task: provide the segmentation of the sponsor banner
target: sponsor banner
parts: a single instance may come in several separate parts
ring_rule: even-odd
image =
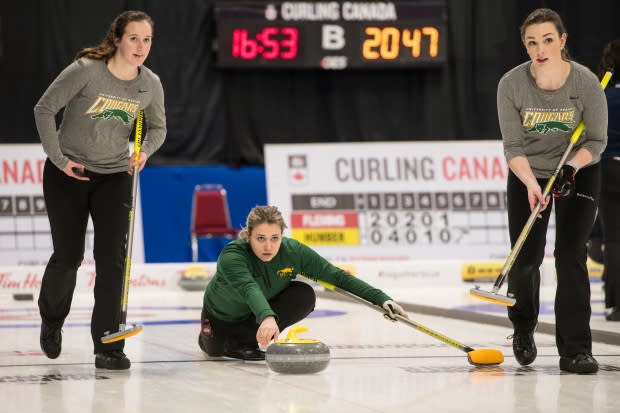
[[[393,288],[395,292],[400,288],[438,286],[462,286],[464,282],[493,282],[499,274],[494,271],[501,266],[501,262],[485,261],[477,262],[457,260],[423,260],[392,262],[382,261],[357,261],[337,262],[333,263],[353,276],[359,277],[377,288]],[[145,264],[133,264],[130,282],[130,294],[153,293],[172,291],[202,291],[215,274],[216,263],[162,263]],[[45,266],[9,266],[0,268],[0,296],[29,293],[37,297],[40,288]],[[92,294],[95,280],[95,268],[91,265],[83,265],[78,271],[76,293],[85,293]],[[556,283],[554,260],[546,258],[541,267],[541,285],[552,285]],[[602,267],[589,261],[590,276],[594,278],[600,277]],[[474,280],[473,273],[479,274],[480,278]]]
[[[190,280],[202,279],[207,281],[215,274],[215,263],[184,263],[162,264],[149,264],[139,263],[131,265],[130,294],[144,292],[158,292],[172,290],[186,290],[184,283]],[[8,294],[31,293],[37,296],[40,288],[45,266],[39,265],[37,266],[12,266],[0,267],[0,295]],[[81,265],[78,274],[75,292],[82,293],[92,291],[96,276],[94,264]]]
[[[404,288],[414,286],[428,286],[431,282],[434,286],[441,285],[460,285],[460,281],[458,278],[458,273],[460,261],[449,260],[443,261],[415,260],[417,261],[399,262],[373,261],[358,261],[343,263],[334,264],[351,274],[378,288]]]
[[[506,261],[475,261],[463,262],[460,268],[460,272],[462,280],[468,282],[495,282],[498,278],[504,266]],[[541,273],[541,279],[543,284],[554,285],[557,280],[557,275],[555,267],[555,261],[551,257],[544,260],[540,269]],[[600,280],[605,266],[590,259],[586,263],[589,276],[591,280]],[[507,278],[503,283],[507,286]],[[510,276],[509,272],[507,277]]]
[[[494,260],[505,259],[510,250],[506,206],[506,184],[508,169],[500,140],[487,141],[373,142],[315,144],[269,144],[264,147],[268,202],[279,207],[290,227],[290,236],[315,247],[320,254],[332,261],[402,261],[422,259]],[[547,242],[547,255],[552,256],[555,223],[552,215]],[[458,268],[454,275],[458,277],[461,272]]]
[[[0,153],[0,261],[5,265],[39,265],[46,264],[52,252],[52,244],[42,186],[43,169],[46,157],[40,144],[4,144]],[[144,248],[140,196],[138,196],[135,215],[132,261],[137,263],[144,262]],[[86,237],[85,264],[94,262],[92,251],[94,243],[92,222],[89,220]]]

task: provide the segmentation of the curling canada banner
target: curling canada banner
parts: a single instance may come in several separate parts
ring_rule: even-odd
[[[504,259],[510,251],[506,206],[506,182],[508,172],[501,141],[479,141],[405,142],[373,142],[317,144],[282,144],[264,145],[268,202],[281,208],[289,227],[287,235],[313,247],[328,259],[339,262],[360,260],[393,261],[428,259]],[[553,217],[548,235],[553,236]],[[554,245],[552,239],[547,242],[548,249]]]
[[[43,265],[47,263],[52,252],[52,243],[48,218],[43,193],[42,175],[46,156],[40,144],[17,144],[13,145],[3,145],[0,154],[0,261],[4,266]],[[138,263],[144,262],[144,247],[140,203],[138,197],[135,215],[135,224],[132,257],[132,261]],[[84,264],[93,263],[93,223],[89,220],[85,242]]]

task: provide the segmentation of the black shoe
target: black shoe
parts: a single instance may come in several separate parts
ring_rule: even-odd
[[[224,355],[220,352],[215,352],[213,348],[212,347],[210,352],[205,341],[206,340],[202,334],[198,334],[198,344],[200,348],[203,352],[207,353],[208,356],[213,357],[221,357]]]
[[[607,314],[605,318],[606,318],[607,321],[620,321],[620,307],[614,307],[611,312]]]
[[[205,344],[204,345],[202,334],[199,334],[198,337],[198,344],[200,348],[203,352],[207,353],[207,350]]]
[[[525,366],[531,364],[536,359],[537,353],[537,349],[534,340],[534,328],[532,331],[523,333],[521,332],[516,332],[512,335],[513,343],[512,342],[514,356],[520,365]]]
[[[113,350],[111,351],[101,352],[95,354],[95,364],[96,368],[102,368],[114,370],[122,370],[129,369],[131,365],[130,361],[122,351],[118,350]]]
[[[240,359],[250,361],[258,361],[265,360],[265,353],[256,347],[239,347],[241,348],[226,349],[223,354],[224,358],[225,357]]]
[[[221,348],[221,345],[212,340],[213,330],[210,321],[206,318],[204,318],[201,324],[201,331],[198,337],[198,344],[201,350],[206,353],[210,357],[221,357],[223,356]]]
[[[41,324],[40,339],[40,345],[42,350],[48,358],[52,359],[56,359],[60,355],[61,351],[62,341],[62,337],[61,328],[52,328],[48,326],[44,323]]]
[[[592,374],[597,372],[599,368],[598,363],[593,357],[592,355],[586,353],[582,353],[572,357],[561,357],[559,364],[561,370],[568,372],[579,374]]]

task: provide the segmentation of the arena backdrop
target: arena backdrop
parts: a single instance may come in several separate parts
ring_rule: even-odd
[[[569,33],[568,46],[573,58],[595,70],[604,45],[610,39],[620,37],[617,19],[620,14],[620,2],[613,0],[576,1],[572,0],[444,0],[447,10],[448,55],[444,66],[430,68],[374,70],[246,70],[220,69],[215,66],[216,51],[213,46],[216,35],[212,0],[109,0],[102,2],[75,0],[23,0],[0,2],[0,143],[23,143],[38,142],[32,111],[33,106],[49,84],[72,59],[80,48],[98,43],[114,17],[124,9],[143,9],[155,20],[155,37],[152,50],[146,64],[161,77],[165,91],[168,133],[164,146],[151,160],[151,164],[190,164],[263,165],[263,143],[499,139],[499,131],[496,113],[496,85],[503,72],[527,59],[519,38],[518,27],[528,13],[538,7],[552,7],[563,16]]]

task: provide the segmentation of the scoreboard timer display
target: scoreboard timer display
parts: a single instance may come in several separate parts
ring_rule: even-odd
[[[445,5],[439,2],[287,2],[275,3],[241,2],[230,3],[216,3],[215,20],[217,27],[217,66],[224,68],[306,68],[335,69],[358,68],[400,68],[440,66],[446,62],[446,33],[447,11]]]

